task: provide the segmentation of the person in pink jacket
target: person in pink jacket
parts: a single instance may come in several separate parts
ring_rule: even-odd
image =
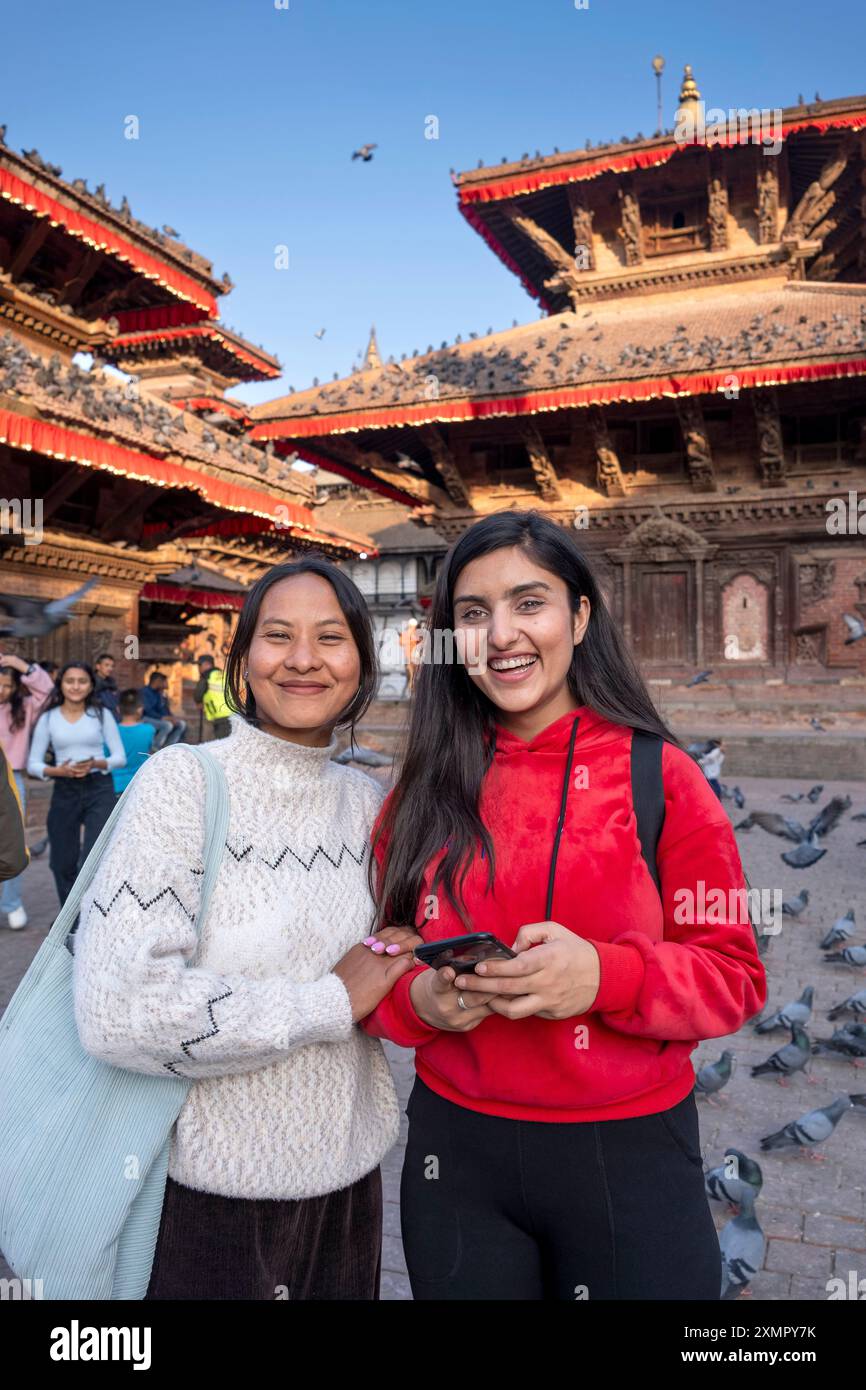
[[[42,668],[15,655],[0,654],[0,743],[17,786],[23,814],[26,806],[24,777],[33,727],[47,696],[53,688],[53,681]],[[24,928],[28,919],[22,900],[21,883],[23,875],[19,874],[3,883],[0,889],[0,913],[6,913],[8,927],[14,929]]]

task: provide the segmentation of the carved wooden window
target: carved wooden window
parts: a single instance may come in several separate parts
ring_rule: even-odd
[[[681,427],[676,417],[664,417],[641,418],[612,425],[609,429],[612,444],[624,469],[641,469],[652,473],[675,477],[682,476],[684,452]]]
[[[534,475],[526,448],[521,442],[512,443],[487,443],[481,446],[471,446],[471,453],[476,457],[480,456],[484,464],[489,482],[493,484],[500,483],[508,483],[518,485],[532,484]]]
[[[844,463],[853,453],[853,435],[847,419],[839,412],[825,412],[781,416],[782,433],[786,456],[794,467],[800,466],[805,472],[814,463]]]
[[[766,661],[768,657],[768,630],[769,599],[767,587],[750,574],[741,574],[734,577],[722,590],[722,623],[723,655],[726,660],[743,662]]]
[[[709,237],[707,225],[708,203],[706,196],[671,197],[647,205],[641,204],[641,212],[644,255],[649,256],[666,255],[696,249],[705,249],[709,247]]]

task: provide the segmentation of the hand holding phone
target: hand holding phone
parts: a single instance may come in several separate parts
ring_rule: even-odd
[[[417,961],[436,970],[449,966],[457,973],[464,974],[474,973],[476,967],[481,961],[513,959],[516,953],[490,933],[470,933],[464,935],[428,943],[415,948],[414,954]]]

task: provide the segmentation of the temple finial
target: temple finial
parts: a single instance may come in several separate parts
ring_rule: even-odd
[[[369,338],[362,366],[363,370],[382,367],[382,363],[377,342],[375,326],[372,325]]]

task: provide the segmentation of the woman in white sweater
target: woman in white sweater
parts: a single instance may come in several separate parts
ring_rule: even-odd
[[[227,663],[227,686],[235,709],[230,737],[208,746],[227,777],[231,808],[225,851],[200,941],[194,928],[204,835],[203,775],[193,755],[180,744],[155,754],[136,775],[130,799],[84,902],[75,957],[75,1008],[80,1037],[87,1052],[115,1065],[156,1075],[171,1071],[194,1080],[173,1134],[163,1214],[148,1299],[377,1299],[382,1228],[380,1161],[398,1134],[399,1106],[382,1046],[356,1027],[411,965],[415,934],[401,928],[381,933],[375,951],[365,948],[373,913],[367,882],[368,840],[383,792],[367,775],[332,762],[335,728],[355,725],[376,689],[372,629],[364,599],[348,578],[323,558],[309,557],[271,570],[248,595]]]

